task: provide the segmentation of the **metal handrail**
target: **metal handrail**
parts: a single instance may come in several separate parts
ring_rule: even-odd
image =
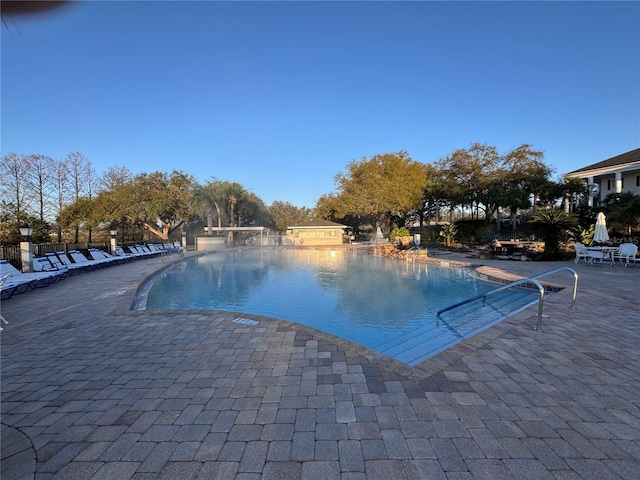
[[[436,317],[437,318],[443,313],[468,303],[481,299],[483,300],[483,308],[485,305],[485,301],[487,297],[496,293],[506,290],[515,286],[527,283],[533,283],[538,289],[539,293],[538,324],[538,331],[541,331],[541,324],[543,304],[544,294],[545,291],[543,286],[538,281],[529,279],[520,279],[498,288],[497,288],[486,293],[475,296],[457,303],[451,306],[445,308],[437,312]]]
[[[570,272],[574,275],[574,280],[572,298],[571,308],[576,308],[575,304],[576,302],[578,282],[578,273],[573,269],[569,267],[559,267],[549,271],[530,277],[531,279],[535,279],[539,278],[561,271],[565,270]]]
[[[567,270],[573,273],[574,277],[574,281],[572,301],[571,307],[576,309],[575,304],[577,293],[578,274],[572,269],[568,267],[561,267],[527,278],[525,278],[514,281],[483,294],[480,294],[440,310],[436,314],[436,320],[443,313],[451,310],[463,305],[477,300],[482,299],[484,308],[486,298],[491,295],[511,288],[523,284],[534,284],[537,288],[539,293],[538,304],[538,318],[535,330],[538,332],[542,331],[543,306],[545,290],[541,283],[536,280],[537,279],[563,270]]]

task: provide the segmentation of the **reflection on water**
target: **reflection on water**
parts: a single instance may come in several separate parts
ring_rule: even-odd
[[[147,309],[210,309],[243,312],[275,317],[308,325],[372,348],[431,325],[436,326],[435,313],[441,308],[490,289],[491,285],[474,279],[466,269],[445,268],[359,253],[355,250],[269,250],[222,252],[186,260],[181,268],[171,268],[153,286],[148,294]]]

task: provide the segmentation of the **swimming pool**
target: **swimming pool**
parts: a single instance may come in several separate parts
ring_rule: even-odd
[[[495,288],[495,284],[476,279],[469,268],[451,268],[370,255],[356,250],[272,249],[247,249],[205,255],[185,260],[162,273],[149,289],[139,308],[154,309],[205,309],[241,312],[278,318],[310,326],[346,339],[413,365],[495,322],[494,317],[481,320],[483,316],[472,311],[463,322],[457,320],[463,316],[435,319],[436,311],[462,300]],[[530,301],[523,297],[523,305]]]

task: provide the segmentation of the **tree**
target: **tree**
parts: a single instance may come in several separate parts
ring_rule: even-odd
[[[244,225],[259,226],[268,226],[271,222],[268,208],[260,198],[254,193],[250,191],[247,191],[243,202],[238,205],[238,216]]]
[[[212,232],[214,216],[217,212],[217,217],[218,227],[221,227],[221,215],[220,200],[221,192],[219,192],[219,184],[221,183],[214,179],[205,185],[195,184],[191,191],[193,204],[196,210],[204,211],[204,215],[207,225],[207,230],[206,234],[210,235]]]
[[[27,200],[27,188],[25,180],[28,168],[23,156],[14,153],[10,153],[2,157],[0,164],[0,182],[2,197],[2,201],[3,215],[10,219],[17,224],[23,222],[26,216],[30,214],[29,204]]]
[[[131,182],[133,178],[132,172],[127,168],[123,166],[114,166],[116,167],[111,167],[99,178],[99,190],[110,190],[127,183]]]
[[[274,201],[268,208],[270,216],[275,227],[281,234],[284,231],[290,226],[305,222],[313,218],[311,210],[310,210],[305,207],[300,208],[288,202],[278,201]]]
[[[132,180],[116,185],[110,190],[100,192],[96,201],[98,205],[96,212],[102,221],[131,223],[153,233],[164,241],[168,241],[170,236],[174,231],[179,230],[190,214],[191,187],[193,183],[193,178],[181,171],[174,171],[169,174],[161,172],[145,173],[135,176]]]
[[[625,192],[621,193],[613,193],[608,195],[604,201],[607,217],[611,225],[618,226],[624,230],[627,235],[631,235],[633,228],[637,228],[640,224],[640,195],[636,195],[630,192]]]
[[[438,161],[437,165],[440,170],[444,172],[447,184],[452,188],[452,192],[457,200],[461,193],[462,206],[469,205],[471,210],[471,217],[473,221],[474,212],[477,220],[479,210],[481,205],[491,205],[486,195],[487,187],[497,179],[497,172],[500,165],[500,157],[495,147],[474,142],[468,149],[458,149],[448,156]]]
[[[585,197],[588,192],[587,188],[582,179],[568,177],[570,178],[563,178],[560,183],[563,197],[566,207],[570,211],[574,211],[583,203],[586,205]]]
[[[532,196],[532,201],[534,212],[541,192],[548,184],[553,171],[550,167],[543,163],[544,153],[539,150],[534,150],[530,144],[524,144],[508,152],[504,157],[504,162],[510,177],[512,183],[520,185],[528,195]]]
[[[314,214],[315,218],[321,218],[332,221],[337,221],[347,217],[347,209],[344,201],[337,193],[330,193],[321,196],[316,203]]]
[[[447,208],[452,212],[455,205],[462,201],[463,195],[461,190],[455,183],[449,182],[446,171],[442,168],[442,163],[430,164],[426,165],[427,178],[427,182],[423,192],[422,205],[422,212],[420,216],[421,227],[424,219],[430,224],[433,217],[438,224],[441,217],[440,213],[442,209]],[[450,215],[449,222],[453,220]]]
[[[347,173],[338,173],[335,177],[339,192],[339,196],[346,212],[355,216],[363,218],[370,218],[374,224],[378,225],[385,220],[391,222],[392,218],[401,218],[407,215],[410,211],[421,208],[423,190],[426,184],[426,172],[423,165],[411,159],[405,151],[376,155],[369,159],[364,157],[359,161],[352,160],[347,166]]]
[[[61,220],[62,213],[65,207],[70,201],[68,193],[68,185],[69,169],[67,163],[62,160],[54,160],[52,164],[52,182],[53,186],[52,191],[52,196],[55,202],[54,210],[54,214],[57,225],[56,226],[56,230],[58,243],[62,243],[63,239]]]
[[[549,210],[539,211],[533,216],[529,222],[540,227],[544,236],[544,249],[542,257],[543,260],[555,260],[562,259],[562,254],[560,250],[560,238],[563,233],[577,224],[577,216],[559,209],[551,209]]]
[[[49,217],[48,212],[50,205],[50,196],[54,187],[52,174],[53,172],[53,158],[43,155],[35,154],[24,157],[27,166],[25,178],[25,183],[28,189],[33,204],[37,205],[36,213],[41,222],[45,222],[45,217]]]
[[[72,202],[77,202],[83,197],[92,198],[93,188],[92,184],[94,175],[92,166],[87,158],[82,154],[78,152],[74,152],[67,155],[66,160],[69,173],[69,181],[71,189]],[[74,238],[74,242],[79,242],[79,236],[80,224],[73,225],[75,229]]]

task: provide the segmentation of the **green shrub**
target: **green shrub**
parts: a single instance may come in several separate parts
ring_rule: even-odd
[[[393,229],[390,233],[390,238],[401,237],[407,236],[411,236],[411,234],[407,228],[403,227],[401,228],[397,228]]]
[[[457,227],[451,223],[450,225],[446,225],[442,226],[439,235],[444,238],[446,247],[451,247],[455,239],[457,232]]]

